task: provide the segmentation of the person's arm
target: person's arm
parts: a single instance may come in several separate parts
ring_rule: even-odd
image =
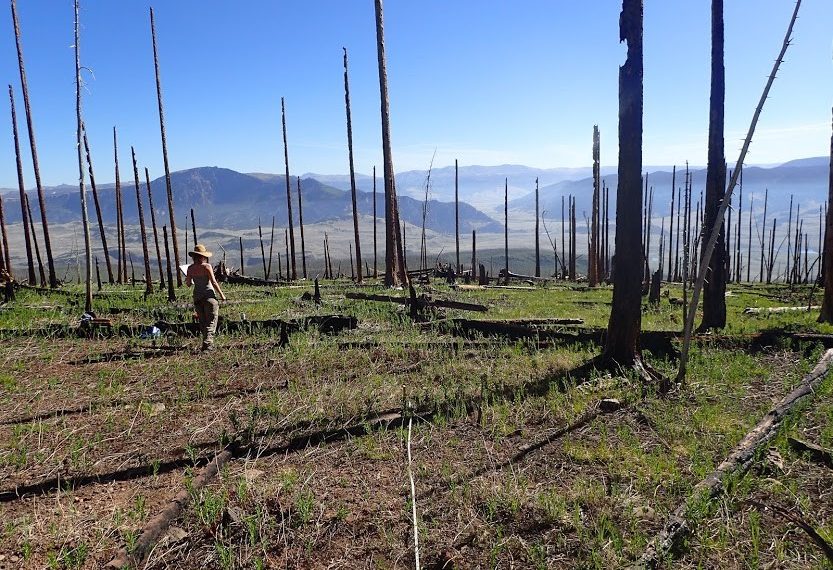
[[[187,270],[186,275],[185,283],[187,287],[191,287],[192,285],[192,279],[191,274],[194,267],[193,263],[192,265],[189,265]]]
[[[221,300],[226,301],[227,299],[225,295],[221,289],[214,275],[213,269],[210,264],[206,264],[206,270],[208,273],[209,279],[216,292],[219,294]]]

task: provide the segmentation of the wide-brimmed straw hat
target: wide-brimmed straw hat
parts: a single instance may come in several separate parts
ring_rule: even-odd
[[[189,252],[189,255],[198,255],[206,258],[210,258],[213,254],[213,253],[207,250],[205,246],[201,244],[197,244],[192,251]]]

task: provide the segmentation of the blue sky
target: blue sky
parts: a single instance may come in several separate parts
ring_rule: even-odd
[[[394,164],[398,171],[427,167],[436,148],[435,167],[451,164],[525,164],[538,167],[589,165],[593,123],[602,131],[602,163],[616,164],[617,82],[625,47],[618,43],[619,1],[500,0],[387,0],[385,8]],[[244,172],[283,172],[279,97],[286,97],[291,172],[347,173],[341,47],[349,48],[356,168],[364,173],[381,162],[373,0],[252,0],[230,3],[208,0],[166,0],[154,3],[172,170],[206,165],[227,167]],[[81,62],[93,71],[85,74],[84,110],[99,181],[113,181],[112,126],[119,126],[121,171],[129,173],[130,144],[153,177],[162,173],[147,1],[82,0]],[[645,164],[705,163],[709,84],[710,3],[706,0],[647,0],[645,4]],[[761,120],[748,162],[772,163],[829,153],[833,88],[833,1],[804,0],[791,49]],[[76,181],[72,0],[19,0],[19,10],[43,181],[48,185]],[[726,0],[727,159],[733,162],[794,6],[792,0]],[[15,89],[24,149],[27,143],[9,6],[0,12],[0,76]],[[0,187],[17,186],[7,106],[0,123]],[[25,151],[27,188],[34,183]]]

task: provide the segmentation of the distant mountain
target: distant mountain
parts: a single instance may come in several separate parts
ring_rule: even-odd
[[[221,228],[235,229],[252,228],[260,221],[268,227],[273,215],[279,227],[285,227],[287,216],[285,176],[243,174],[229,169],[214,167],[202,167],[171,173],[171,183],[180,227],[189,227],[188,214],[193,207],[198,226],[208,229]],[[301,184],[305,224],[350,217],[352,213],[350,194],[313,178],[301,178]],[[50,222],[55,223],[80,221],[80,207],[76,187],[70,192],[62,191],[47,190],[47,210]],[[439,233],[451,233],[454,227],[454,204],[432,200],[427,207],[426,227]],[[468,204],[460,203],[461,231],[500,232],[503,226]],[[158,225],[167,224],[167,195],[164,177],[150,182]],[[400,199],[400,216],[402,221],[421,226],[422,202],[403,195]],[[113,183],[97,187],[104,219],[109,222],[115,219],[115,191]],[[125,220],[132,224],[138,222],[135,184],[126,182],[122,186]],[[3,200],[8,224],[21,220],[19,200],[15,194],[10,194]],[[373,193],[359,192],[357,199],[360,214],[373,215]],[[292,194],[293,218],[298,221],[297,177],[289,177]],[[150,224],[146,187],[142,183],[140,192],[145,210],[146,223]],[[384,214],[384,194],[380,191],[377,195],[377,213],[381,218]],[[39,218],[38,199],[30,199],[34,218]],[[90,215],[95,216],[90,192]]]
[[[748,212],[751,196],[754,195],[754,209],[759,215],[762,210],[765,190],[769,190],[768,220],[775,218],[786,223],[789,213],[790,196],[794,196],[794,206],[800,204],[802,212],[810,216],[818,214],[818,209],[827,199],[829,172],[829,158],[822,157],[796,160],[772,168],[746,167],[743,172],[744,214]],[[550,217],[560,217],[562,196],[572,195],[576,196],[577,217],[581,220],[585,211],[589,217],[591,204],[593,183],[591,177],[579,180],[565,181],[539,189],[540,209],[548,211]],[[659,217],[670,215],[672,173],[670,169],[648,172],[648,185],[654,189],[654,223],[659,224]],[[535,202],[533,192],[510,202],[510,209],[527,212],[534,212]],[[693,181],[694,203],[699,198],[700,192],[704,190],[706,174],[705,168],[691,171]],[[618,180],[616,173],[601,177],[610,189],[611,211],[615,210],[615,197]],[[684,185],[684,170],[677,168],[675,184],[678,189]],[[733,203],[737,207],[740,187],[734,192]]]
[[[830,162],[830,157],[812,157],[810,158],[806,158],[793,160],[785,163],[780,166],[793,167],[818,166],[828,166]]]
[[[561,181],[583,178],[591,175],[591,168],[564,168],[540,169],[519,165],[501,165],[499,166],[460,166],[458,170],[458,183],[460,200],[467,202],[479,208],[493,208],[503,203],[505,179],[508,179],[508,190],[510,198],[521,197],[535,187],[535,179],[539,179],[539,186],[551,185]],[[431,173],[429,194],[430,198],[449,202],[454,200],[455,180],[455,170],[453,166],[432,169]],[[414,170],[396,173],[397,196],[409,196],[420,201],[424,199],[428,170]],[[324,175],[309,173],[304,175],[315,178],[329,185],[345,190],[350,188],[349,175]],[[362,174],[356,176],[357,188],[364,191],[372,191],[373,177]],[[381,170],[377,174],[377,192],[383,191],[383,182]],[[602,167],[605,174],[615,172],[615,167]]]

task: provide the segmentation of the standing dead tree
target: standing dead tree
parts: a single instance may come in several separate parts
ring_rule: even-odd
[[[620,18],[620,41],[627,42],[627,57],[619,72],[619,154],[615,244],[616,260],[612,306],[602,360],[609,365],[632,366],[644,371],[639,344],[641,325],[641,298],[643,265],[641,255],[642,195],[641,191],[643,103],[643,9],[641,0],[623,0]]]
[[[460,262],[460,238],[459,215],[459,189],[458,166],[458,162],[455,158],[455,240],[456,262],[456,271],[458,274],[462,272],[462,266]],[[536,212],[537,210],[537,185],[536,187]],[[537,230],[536,232],[536,240],[537,238]],[[537,178],[536,180],[536,186],[537,184]]]
[[[271,274],[272,261],[273,257],[274,236],[275,224],[275,218],[276,217],[272,216],[272,220],[270,236],[270,243],[268,261],[265,280],[268,280]]]
[[[140,191],[140,187],[138,169],[134,147],[131,146],[131,152],[134,175],[134,180],[141,237],[144,262],[145,280],[146,289],[145,290],[145,295],[153,294],[153,286],[151,274],[148,243],[142,203]]]
[[[593,188],[591,212],[591,224],[589,240],[588,261],[588,282],[591,287],[597,286],[599,282],[599,213],[600,189],[600,139],[598,125],[594,125],[593,130],[593,143],[592,147],[593,167]]]
[[[305,241],[303,217],[303,209],[301,187],[301,179],[299,175],[296,179],[296,182],[298,198],[299,220],[299,226],[301,242],[302,275],[304,279],[307,279],[307,271],[306,256]],[[271,245],[270,247],[270,264],[271,262]],[[273,227],[274,225],[274,217],[273,219]]]
[[[127,260],[125,238],[125,233],[123,211],[123,201],[120,178],[119,167],[116,127],[114,125],[113,130],[114,156],[115,172],[115,194],[117,225],[117,247],[118,251],[117,262],[117,282],[121,284],[127,281]]]
[[[724,197],[716,216],[716,223],[711,232],[703,250],[700,266],[693,291],[691,303],[687,316],[682,350],[680,360],[680,366],[677,377],[677,382],[682,382],[685,376],[694,318],[699,302],[699,296],[705,280],[707,265],[712,255],[718,240],[719,228],[717,224],[721,223],[733,191],[736,184],[763,107],[782,61],[791,42],[792,31],[801,5],[801,0],[797,0],[779,55],[776,59],[758,104],[754,112],[752,120],[735,168]]]
[[[74,47],[75,59],[76,101],[76,117],[77,123],[76,134],[77,156],[79,172],[79,187],[82,221],[85,249],[85,311],[89,313],[92,309],[92,259],[90,235],[86,196],[84,164],[82,149],[82,134],[84,127],[82,115],[80,47],[79,0],[75,0],[74,5],[75,18],[74,33],[75,43]],[[54,272],[44,216],[45,239],[47,246],[47,255],[50,268],[50,285],[54,288],[57,284],[54,277]]]
[[[22,162],[20,152],[14,99],[12,85],[8,86],[10,100],[11,114],[15,152],[22,220],[24,233],[28,275],[28,282],[32,284],[36,283],[36,277],[32,252],[32,245],[30,235],[29,218],[26,207],[27,198],[25,190],[23,175]]]
[[[40,286],[45,288],[47,281],[46,274],[44,268],[38,243],[34,220],[32,213],[31,206],[28,194],[24,194],[25,204],[25,214],[28,218],[28,225],[31,232],[31,237],[40,278]],[[31,285],[35,283],[35,281],[30,281]]]
[[[159,119],[166,186],[167,199],[171,232],[171,237],[176,267],[180,265],[180,257],[175,218],[174,204],[170,173],[167,149],[166,133],[164,119],[162,93],[155,28],[154,15],[152,6],[150,9],[150,18],[154,65]],[[181,272],[177,271],[177,287],[182,286],[182,277]]]
[[[376,168],[374,164],[373,171],[373,238],[374,258],[373,275],[374,279],[378,277],[377,234],[377,196],[376,173]]]
[[[385,205],[386,253],[385,286],[403,286],[408,284],[408,280],[403,252],[398,205],[396,193],[394,171],[391,146],[389,97],[388,92],[384,36],[383,0],[375,0],[375,6],[378,66],[379,72],[382,134],[384,170]]]
[[[287,263],[288,267],[287,272],[289,275],[289,263],[291,259],[291,280],[296,280],[297,276],[295,252],[294,229],[294,224],[292,210],[292,203],[290,185],[290,179],[288,159],[288,150],[284,98],[281,96],[281,112],[285,167],[285,179],[287,203],[288,227],[291,257],[287,258]]]
[[[504,258],[505,284],[508,285],[509,277],[509,264],[508,225],[508,178],[505,178],[504,212],[504,250],[505,255]]]
[[[161,253],[158,235],[154,208],[151,188],[151,184],[149,176],[148,168],[145,168],[146,187],[148,196],[152,227],[157,259],[160,278],[160,289],[165,289],[165,281],[162,263]]]
[[[822,270],[823,274],[824,296],[818,322],[833,323],[833,208],[828,207],[826,213]],[[833,204],[833,135],[832,133],[830,147],[829,182],[828,193],[828,204]]]
[[[356,262],[356,282],[362,283],[361,253],[358,212],[353,150],[353,140],[348,71],[348,54],[346,48],[343,48],[344,84],[347,133],[351,194]]]
[[[2,195],[0,195],[0,238],[2,238],[2,250],[3,268],[7,270],[10,275],[14,275],[13,269],[11,263],[9,244],[5,220],[5,213],[3,204]]]
[[[540,250],[540,243],[539,226],[540,222],[539,201],[539,182],[536,176],[535,187],[535,261],[535,277],[541,277]]]
[[[673,250],[672,241],[674,237],[674,212],[676,192],[675,183],[676,185],[676,166],[674,165],[672,169],[672,190],[670,212],[668,247],[668,258],[667,281],[671,282],[673,277],[672,273],[673,269],[672,264],[672,256]]]
[[[716,230],[717,236],[715,248],[710,256],[700,256],[708,262],[708,274],[704,281],[703,317],[698,330],[723,329],[726,323],[726,306],[725,297],[727,278],[727,259],[726,232],[722,216],[719,220],[716,213],[724,201],[730,206],[731,195],[724,197],[726,184],[726,165],[724,136],[725,78],[724,47],[724,0],[712,0],[711,7],[711,82],[706,189],[704,205],[703,236]]]
[[[163,224],[163,236],[165,247],[167,278],[167,283],[168,301],[173,303],[176,299],[173,281],[172,267],[168,239],[167,226]]]
[[[106,236],[106,232],[104,227],[101,208],[96,185],[95,180],[87,134],[84,126],[82,124],[83,134],[83,139],[87,165],[90,179],[90,185],[92,192],[102,244],[108,276],[108,280],[110,284],[114,284],[114,278]]]
[[[49,275],[49,285],[53,288],[58,287],[57,278],[55,270],[47,219],[45,197],[41,181],[33,122],[23,56],[20,28],[16,5],[16,0],[11,0],[11,8],[18,60],[18,65],[24,102],[24,106],[29,137],[33,168],[38,197]]]

